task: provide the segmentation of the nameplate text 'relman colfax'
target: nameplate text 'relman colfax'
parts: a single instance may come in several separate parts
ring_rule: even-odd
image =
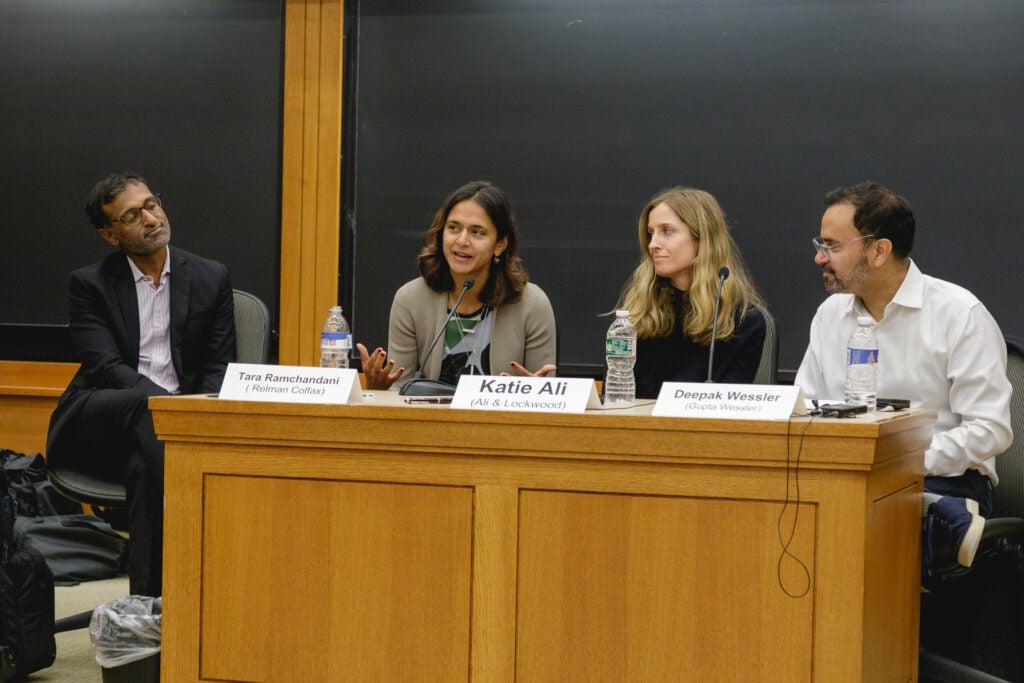
[[[358,403],[362,401],[362,392],[357,370],[350,369],[230,363],[227,368],[219,395],[221,399],[273,402],[337,404]]]

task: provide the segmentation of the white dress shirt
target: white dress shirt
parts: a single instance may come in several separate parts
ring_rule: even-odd
[[[154,286],[152,277],[146,275],[128,258],[135,282],[139,312],[140,340],[138,372],[173,394],[179,393],[180,386],[171,356],[170,331],[170,258],[168,250],[158,288]]]
[[[1001,329],[981,302],[969,290],[924,274],[911,262],[907,275],[875,328],[879,346],[878,397],[911,400],[911,407],[933,408],[938,412],[931,443],[925,454],[925,474],[932,476],[959,476],[974,467],[997,484],[994,457],[1009,447],[1012,437],[1009,405],[1012,389],[1006,374],[1007,351]],[[795,381],[808,399],[842,399],[845,375],[845,350],[858,316],[870,315],[853,294],[833,294],[821,304],[811,324],[810,341]]]

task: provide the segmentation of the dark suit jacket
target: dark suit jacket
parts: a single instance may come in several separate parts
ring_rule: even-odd
[[[135,284],[125,255],[119,250],[98,263],[73,271],[69,280],[69,323],[72,340],[81,366],[60,399],[51,419],[47,447],[48,458],[60,452],[69,423],[91,392],[98,389],[141,388],[149,395],[167,395],[167,391],[138,372],[140,337],[138,305]],[[228,364],[234,361],[236,352],[232,287],[226,267],[218,262],[203,258],[172,246],[170,250],[170,339],[172,359],[182,394],[218,392]]]

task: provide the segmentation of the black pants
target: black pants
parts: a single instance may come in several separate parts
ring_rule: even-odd
[[[943,585],[930,593],[923,593],[921,597],[920,628],[920,642],[923,648],[965,663],[972,661],[975,624],[991,617],[989,613],[991,605],[986,596],[985,578],[973,574],[959,578],[947,591]],[[980,515],[987,518],[992,512],[993,492],[990,480],[975,469],[970,469],[964,475],[953,477],[925,477],[925,491],[940,495],[970,498],[978,502]]]
[[[76,466],[86,471],[123,482],[127,490],[129,534],[129,576],[131,594],[159,597],[162,593],[162,538],[164,482],[164,446],[156,437],[146,391],[139,389],[106,389],[94,391],[74,418],[74,431],[78,442],[65,457],[83,458]]]

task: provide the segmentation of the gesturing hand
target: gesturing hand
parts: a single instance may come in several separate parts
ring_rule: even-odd
[[[366,389],[388,389],[404,372],[404,366],[393,373],[394,361],[386,361],[386,352],[378,346],[370,355],[365,346],[358,342],[356,346],[360,354],[363,372],[366,384]]]

